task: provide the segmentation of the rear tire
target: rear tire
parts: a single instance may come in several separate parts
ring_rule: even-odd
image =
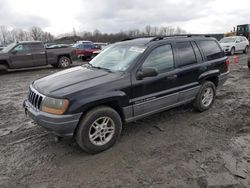
[[[245,50],[243,50],[243,53],[247,54],[249,49],[248,45],[247,47],[246,45]]]
[[[202,112],[208,110],[213,104],[215,99],[216,93],[216,88],[214,83],[210,81],[205,81],[207,82],[204,82],[199,91],[194,102],[194,107],[197,111]]]
[[[81,120],[79,123],[76,133],[75,137],[78,144],[85,152],[93,154],[101,152],[113,146],[119,137],[122,129],[122,122],[120,117],[118,113],[113,109],[109,107],[103,106],[92,109],[88,112],[87,113]]]
[[[70,66],[71,62],[71,61],[68,57],[64,56],[63,56],[61,57],[60,58],[58,64],[59,67],[62,68],[68,68]]]
[[[250,59],[248,62],[248,67],[250,71]]]
[[[230,54],[233,55],[235,54],[235,47],[232,47],[230,51]]]

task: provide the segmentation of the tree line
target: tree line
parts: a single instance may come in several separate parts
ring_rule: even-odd
[[[106,42],[111,43],[123,40],[127,38],[134,38],[144,36],[161,36],[179,34],[183,34],[187,33],[185,30],[179,27],[164,26],[160,27],[147,25],[143,28],[117,32],[118,33],[103,33],[97,29],[92,32],[85,31],[81,31],[77,32],[73,28],[73,32],[63,34],[57,37],[48,32],[43,31],[40,27],[35,27],[37,26],[32,27],[28,30],[18,29],[17,28],[9,29],[5,26],[0,26],[0,42],[3,44],[8,44],[12,42],[19,41],[24,41],[37,40],[45,42],[68,43],[73,43],[79,40],[87,40],[95,42]]]
[[[7,44],[18,41],[33,41],[33,40],[46,42],[50,42],[54,40],[55,38],[52,34],[48,32],[44,32],[40,27],[36,27],[36,26],[30,28],[28,31],[26,30],[21,29],[17,28],[9,29],[8,27],[4,26],[0,26],[0,44],[6,45]]]

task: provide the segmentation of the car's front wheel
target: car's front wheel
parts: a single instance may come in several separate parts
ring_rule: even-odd
[[[249,49],[249,48],[250,47],[246,46],[243,52],[243,53],[247,54]]]
[[[6,73],[8,69],[6,65],[0,65],[0,73]]]
[[[210,81],[205,81],[207,82],[204,82],[199,91],[194,102],[194,105],[195,109],[201,112],[208,110],[212,105],[215,99],[216,93],[216,88],[214,83]]]
[[[235,54],[235,47],[232,47],[230,51],[230,54],[233,55]]]
[[[79,146],[86,152],[94,154],[97,153],[101,152],[113,146],[119,137],[122,129],[122,122],[120,117],[118,113],[113,109],[109,107],[103,106],[92,109],[88,112],[87,113],[81,120],[77,129],[76,136],[76,140]]]

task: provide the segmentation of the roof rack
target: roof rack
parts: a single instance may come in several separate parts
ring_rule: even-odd
[[[161,40],[168,38],[181,37],[210,37],[209,35],[203,34],[178,34],[174,35],[167,35],[163,36],[165,35],[161,36],[144,36],[136,37],[126,38],[121,41],[125,41],[132,40],[142,38],[152,38],[149,42]]]
[[[153,41],[162,40],[166,38],[181,37],[200,37],[198,36],[203,37],[211,37],[209,35],[199,34],[179,34],[177,35],[173,35],[159,36],[154,37],[150,42]]]
[[[155,38],[155,36],[141,36],[137,37],[134,37],[126,38],[120,41],[125,41],[137,39],[144,38]]]

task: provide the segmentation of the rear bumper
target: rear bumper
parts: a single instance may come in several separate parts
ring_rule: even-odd
[[[219,86],[221,86],[225,83],[229,76],[229,72],[225,72],[227,73],[222,73],[219,77],[218,87]]]
[[[39,125],[43,127],[50,132],[58,136],[65,137],[72,137],[80,119],[82,113],[75,114],[69,115],[56,115],[45,113],[35,109],[31,104],[31,103],[26,100],[25,100],[23,104],[24,110],[25,108],[25,113]]]

